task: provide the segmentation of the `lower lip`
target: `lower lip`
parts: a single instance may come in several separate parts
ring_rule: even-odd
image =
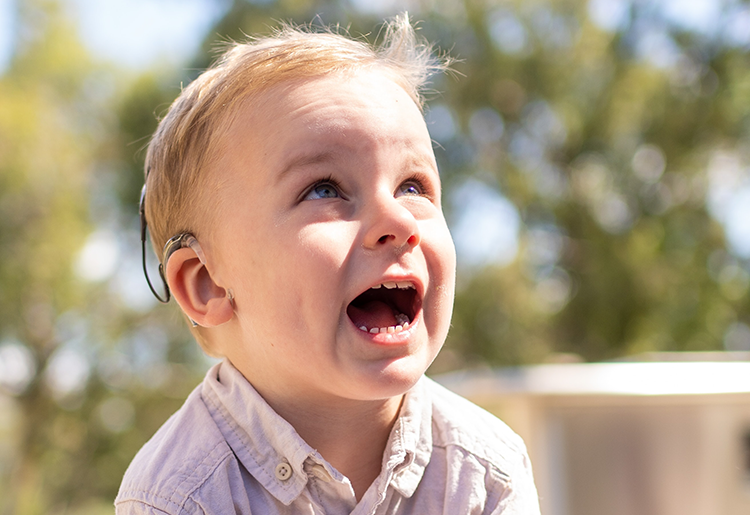
[[[409,327],[398,332],[390,333],[374,333],[366,332],[356,327],[350,318],[351,324],[358,333],[372,342],[381,345],[402,345],[408,342],[415,331],[420,322],[420,317],[418,313],[409,325]]]

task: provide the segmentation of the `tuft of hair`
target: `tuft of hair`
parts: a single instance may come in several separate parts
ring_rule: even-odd
[[[422,110],[424,102],[424,92],[432,76],[449,71],[452,61],[446,54],[436,54],[434,47],[418,37],[414,28],[411,24],[406,12],[387,21],[384,27],[385,34],[381,45],[377,51],[379,57],[403,77],[411,89],[411,96]]]
[[[449,69],[449,59],[443,55],[436,55],[432,46],[417,36],[407,14],[403,13],[385,22],[381,44],[371,45],[363,39],[356,39],[336,29],[284,24],[270,36],[251,38],[246,42],[230,44],[218,60],[185,88],[170,107],[166,115],[160,122],[149,144],[146,159],[146,186],[145,209],[153,247],[161,262],[163,246],[170,237],[183,232],[191,232],[200,240],[202,227],[197,221],[211,219],[210,181],[220,181],[219,170],[212,170],[220,141],[242,106],[252,106],[253,100],[266,90],[281,83],[339,73],[353,73],[367,69],[382,70],[408,93],[421,110],[423,106],[423,94],[431,76]]]

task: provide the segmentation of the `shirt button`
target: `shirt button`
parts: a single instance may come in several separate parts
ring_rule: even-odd
[[[277,478],[282,481],[288,480],[292,475],[292,469],[290,465],[286,462],[282,462],[277,465],[275,469],[275,474]]]

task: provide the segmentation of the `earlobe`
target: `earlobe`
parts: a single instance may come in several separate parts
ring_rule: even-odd
[[[172,295],[190,320],[203,327],[212,327],[220,325],[231,320],[234,310],[232,301],[224,288],[216,284],[206,267],[193,249],[186,247],[173,252],[165,266],[167,279]]]

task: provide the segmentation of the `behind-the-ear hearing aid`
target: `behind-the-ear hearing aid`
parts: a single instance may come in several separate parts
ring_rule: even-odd
[[[146,265],[146,239],[147,223],[145,215],[145,201],[146,187],[144,183],[141,193],[139,208],[141,227],[142,261],[144,274],[149,287],[154,296],[162,303],[168,303],[171,297],[171,294],[165,273],[165,269],[170,256],[178,249],[187,247],[193,250],[200,261],[205,266],[206,260],[202,248],[194,235],[188,232],[184,232],[174,236],[167,241],[163,249],[162,258],[159,268],[159,274],[164,286],[165,293],[163,297],[157,293],[150,280]],[[227,289],[227,296],[230,302],[234,305],[234,296],[231,289]],[[190,319],[192,326],[197,328],[198,324],[194,320]]]
[[[185,232],[174,236],[167,241],[163,249],[162,259],[159,268],[159,274],[162,280],[165,292],[163,297],[157,293],[149,277],[146,265],[146,239],[147,223],[145,213],[145,205],[146,185],[144,184],[141,193],[139,207],[141,230],[142,256],[142,264],[145,277],[149,287],[154,295],[160,302],[165,303],[169,302],[171,294],[165,275],[165,268],[169,258],[175,251],[181,248],[188,247],[192,249],[196,254],[201,263],[205,265],[206,261],[201,247],[198,241],[191,233]]]

